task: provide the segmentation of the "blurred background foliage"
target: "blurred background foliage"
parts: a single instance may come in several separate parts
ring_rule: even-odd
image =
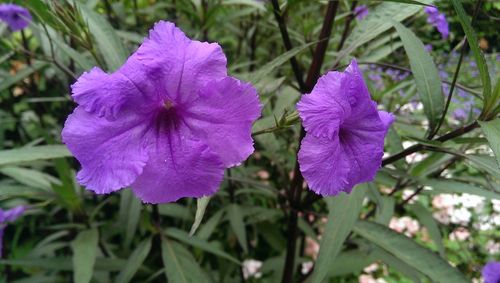
[[[55,0],[12,1],[27,8],[35,18],[30,27],[20,32],[10,32],[5,25],[0,25],[0,206],[5,209],[18,205],[28,206],[25,215],[5,229],[3,258],[0,262],[0,282],[166,282],[223,282],[279,282],[282,278],[287,241],[297,241],[294,282],[466,282],[480,278],[480,270],[487,260],[500,259],[500,169],[493,153],[500,151],[500,123],[497,118],[500,87],[499,34],[500,4],[493,1],[481,1],[472,26],[477,36],[468,40],[481,50],[464,48],[464,59],[460,58],[464,35],[464,24],[473,14],[478,1],[416,1],[436,5],[450,22],[450,37],[445,39],[427,22],[423,7],[414,1],[356,1],[358,5],[368,5],[369,15],[359,20],[352,14],[353,1],[340,0],[322,70],[343,69],[352,57],[357,57],[374,98],[385,110],[395,113],[397,120],[386,138],[386,157],[407,153],[394,160],[387,159],[375,182],[358,186],[351,195],[322,199],[304,192],[302,206],[292,208],[286,196],[295,164],[300,128],[294,106],[301,93],[288,59],[295,57],[301,70],[308,70],[323,22],[327,1],[290,0],[278,2],[294,49],[286,51],[270,1],[246,0]],[[142,204],[126,189],[115,194],[99,196],[84,190],[75,180],[78,164],[60,142],[60,132],[66,118],[75,106],[70,97],[70,86],[82,72],[96,65],[111,72],[119,67],[141,42],[155,22],[162,19],[173,21],[193,39],[220,43],[228,59],[229,74],[256,84],[264,108],[262,117],[254,126],[256,152],[241,166],[228,170],[218,193],[209,199],[186,199],[156,206]],[[438,131],[432,136],[428,113],[442,115],[443,109],[429,109],[411,72],[415,59],[440,75],[432,79],[443,88],[431,98],[443,105],[451,85],[456,85],[449,109]],[[299,237],[291,240],[287,220],[297,208]],[[452,82],[458,62],[462,64],[456,84]],[[195,221],[200,225],[192,237],[189,232]],[[389,18],[405,26],[395,30]],[[429,57],[423,50],[424,44],[432,46]],[[462,6],[466,14],[459,16],[456,5]]]

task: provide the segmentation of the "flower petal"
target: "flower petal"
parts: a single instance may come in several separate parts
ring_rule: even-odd
[[[233,78],[228,77],[222,80],[209,82],[200,93],[200,97],[187,108],[183,116],[184,121],[191,130],[195,136],[207,143],[211,150],[218,155],[223,162],[225,167],[230,167],[239,164],[247,158],[254,151],[253,144],[253,140],[251,136],[252,123],[260,116],[261,108],[256,90],[249,84],[245,83]]]
[[[157,77],[162,79],[163,86],[167,96],[177,104],[183,104],[195,100],[198,94],[198,90],[209,81],[220,79],[226,76],[227,72],[226,67],[226,58],[220,46],[216,43],[210,43],[195,41],[190,39],[178,28],[172,22],[159,21],[150,32],[149,36],[137,51],[137,58],[147,66],[151,73]]]
[[[147,147],[150,137],[147,121],[148,117],[139,116],[130,111],[120,111],[116,121],[110,121],[106,119],[96,117],[79,106],[67,119],[62,134],[63,141],[72,153],[79,161],[82,167],[77,176],[79,182],[97,193],[103,194],[118,190],[133,183],[142,170],[148,160]]]
[[[150,151],[150,158],[143,172],[131,186],[135,194],[146,203],[159,203],[172,202],[184,197],[200,197],[212,194],[216,192],[222,180],[224,168],[219,158],[210,150],[208,146],[198,140],[190,138],[170,128],[161,130],[157,133],[155,145]]]
[[[345,190],[349,182],[347,177],[351,169],[350,162],[341,147],[337,135],[332,139],[307,134],[302,141],[298,156],[301,171],[310,188],[317,193],[323,195],[335,195]]]
[[[351,112],[351,108],[347,97],[344,73],[336,72],[330,72],[320,78],[310,94],[303,95],[301,99],[297,105],[297,109],[303,122],[303,126],[307,132],[318,137],[325,137],[332,139],[338,134],[339,128],[345,117],[349,116]]]
[[[72,86],[72,96],[74,100],[88,112],[93,113],[100,117],[104,117],[110,120],[114,120],[122,108],[130,108],[136,112],[150,112],[151,108],[161,106],[164,97],[161,96],[161,90],[154,78],[150,76],[145,67],[142,63],[138,61],[136,55],[132,55],[122,67],[112,74],[108,74],[96,67],[81,75],[77,81]]]

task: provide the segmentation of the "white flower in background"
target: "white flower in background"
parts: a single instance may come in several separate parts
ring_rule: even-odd
[[[305,262],[301,264],[301,273],[304,275],[308,274],[312,269],[314,264],[312,261],[307,261],[309,262]]]
[[[420,226],[418,222],[410,217],[406,216],[399,218],[395,217],[391,218],[391,220],[388,227],[400,233],[404,233],[406,236],[411,237],[416,234],[420,228]]]
[[[500,200],[494,199],[492,201],[493,210],[496,212],[500,213]]]
[[[450,234],[449,238],[454,241],[463,241],[467,240],[470,236],[470,234],[469,230],[463,227],[458,227],[451,233]]]
[[[305,245],[304,254],[309,257],[315,260],[317,257],[319,252],[320,246],[317,241],[309,237],[306,237],[306,241]]]
[[[464,193],[459,198],[459,203],[461,203],[463,207],[468,208],[473,208],[478,212],[482,211],[482,207],[483,209],[484,207],[485,198],[475,195]]]
[[[376,263],[374,263],[364,268],[363,271],[366,273],[372,273],[378,270],[379,269],[379,265]]]
[[[485,247],[489,254],[491,255],[495,255],[499,253],[500,253],[500,243],[496,242],[492,241],[494,240],[490,240],[486,243]]]
[[[445,210],[440,210],[438,211],[433,213],[433,217],[439,222],[443,224],[448,225],[450,222],[450,218],[449,213]]]
[[[415,192],[414,190],[410,190],[404,189],[402,195],[403,199],[405,199],[405,200],[412,196]],[[408,203],[411,204],[415,203],[416,200],[418,200],[418,195],[417,195],[413,197],[412,198]]]
[[[262,266],[262,262],[254,259],[248,259],[243,261],[242,265],[243,277],[246,279],[253,277],[259,279],[262,275],[261,270]]]
[[[450,215],[451,216],[450,221],[451,223],[458,224],[467,225],[470,221],[472,216],[471,212],[467,209],[463,207],[456,209],[454,209]]]
[[[432,204],[434,208],[439,209],[446,209],[453,208],[455,204],[456,205],[458,201],[457,199],[458,195],[446,194],[442,194],[435,196],[432,201]]]

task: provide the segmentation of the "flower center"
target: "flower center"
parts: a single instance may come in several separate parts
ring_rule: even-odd
[[[174,107],[174,103],[172,101],[168,100],[167,99],[164,103],[164,108],[168,110],[169,110]]]

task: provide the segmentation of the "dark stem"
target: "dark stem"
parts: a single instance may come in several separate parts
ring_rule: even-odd
[[[293,282],[293,278],[295,273],[295,261],[296,247],[298,232],[298,213],[301,208],[301,196],[304,179],[300,171],[298,160],[297,160],[294,171],[294,174],[288,196],[291,210],[288,221],[288,237],[285,264],[283,271],[282,282],[285,283]],[[312,62],[308,72],[307,78],[305,84],[305,88],[303,93],[311,91],[319,77],[329,40],[332,30],[339,2],[337,1],[329,1],[327,9],[320,34],[319,41],[316,46]],[[305,129],[301,127],[299,142],[300,143],[305,135]],[[277,4],[274,0],[273,2]]]
[[[350,9],[350,14],[345,21],[345,23],[343,33],[341,39],[337,48],[337,52],[341,50],[349,33],[350,25],[355,16],[354,11],[357,5],[358,1],[356,0],[352,2]]]
[[[390,164],[411,154],[424,149],[424,144],[416,144],[398,153],[388,157],[382,160],[382,166]],[[476,120],[475,122],[457,129],[442,136],[433,140],[437,141],[444,142],[460,136],[469,132],[480,126]]]
[[[286,50],[289,51],[293,48],[288,32],[284,18],[279,5],[278,0],[271,0],[273,7],[273,12],[276,20],[278,24],[284,45]],[[291,66],[292,64],[292,69],[298,84],[301,92],[305,92],[306,88],[304,83],[303,78],[302,72],[298,63],[294,55],[290,60]]]

